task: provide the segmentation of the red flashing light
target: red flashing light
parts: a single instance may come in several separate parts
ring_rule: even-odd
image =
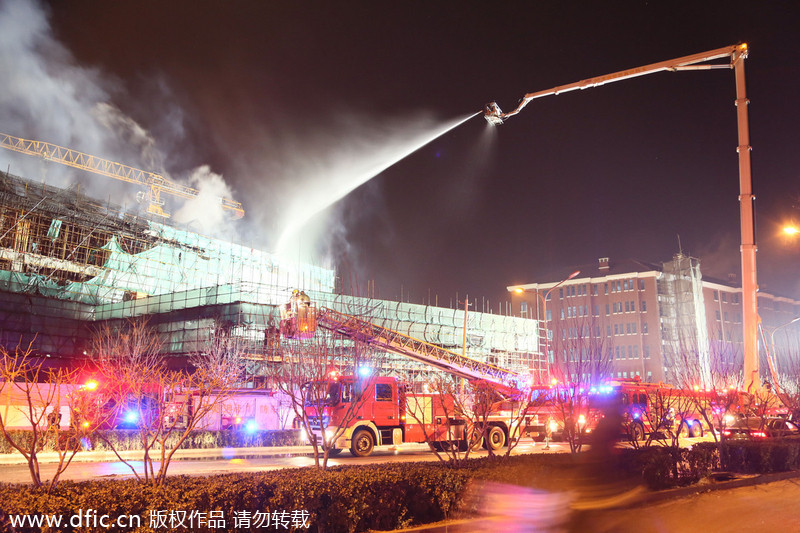
[[[85,390],[93,391],[98,389],[99,385],[99,383],[94,379],[90,379],[85,382],[84,387]]]

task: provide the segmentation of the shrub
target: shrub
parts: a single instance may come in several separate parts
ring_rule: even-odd
[[[185,476],[169,477],[162,488],[141,485],[132,480],[115,480],[84,482],[63,482],[50,496],[26,486],[0,486],[0,509],[7,514],[59,514],[68,518],[80,509],[94,509],[113,518],[123,514],[140,516],[143,527],[136,531],[156,531],[160,529],[149,527],[151,512],[221,512],[227,523],[223,530],[234,530],[235,513],[264,511],[307,511],[310,529],[292,528],[288,530],[349,532],[366,531],[371,528],[390,529],[439,520],[449,515],[454,509],[469,480],[468,472],[429,463],[396,464],[352,467],[338,467],[324,471],[313,469],[292,469],[260,473],[241,473],[210,476],[198,484],[198,478]],[[89,528],[84,531],[106,530]]]

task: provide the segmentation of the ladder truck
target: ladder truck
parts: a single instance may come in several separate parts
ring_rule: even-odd
[[[334,439],[334,447],[328,453],[336,455],[346,448],[356,457],[369,456],[375,447],[408,443],[428,443],[434,450],[444,450],[455,446],[464,451],[477,440],[466,414],[459,412],[455,399],[445,394],[416,391],[396,377],[381,376],[371,379],[366,390],[361,390],[359,404],[354,405],[359,376],[334,374],[322,383],[305,385],[327,387],[327,397],[322,412],[317,412],[319,406],[306,406],[314,439],[320,443],[324,432]],[[496,450],[515,440],[536,421],[533,416],[514,416],[530,401],[531,391],[520,384],[524,377],[518,373],[476,360],[435,345],[374,324],[365,319],[326,308],[316,308],[312,303],[299,299],[283,308],[280,329],[285,338],[306,338],[319,327],[348,338],[359,340],[382,350],[414,359],[474,383],[483,382],[497,398],[486,416],[479,423],[487,425],[476,429],[484,435],[482,446]]]

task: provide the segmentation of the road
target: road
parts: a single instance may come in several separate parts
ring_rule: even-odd
[[[269,455],[271,451],[259,452],[266,456],[255,457],[245,449],[240,449],[227,455],[224,450],[202,450],[205,456],[194,454],[187,460],[173,460],[169,465],[169,475],[207,475],[237,472],[254,472],[289,468],[313,466],[314,458],[301,451],[309,449],[305,447],[300,449],[284,448],[280,449],[280,455]],[[386,449],[376,448],[371,456],[363,458],[352,457],[348,452],[343,452],[340,456],[329,459],[328,465],[353,465],[396,462],[437,461],[436,455],[425,445],[403,445]],[[130,467],[119,461],[79,461],[71,464],[60,479],[65,480],[81,481],[101,479],[120,479],[133,477]],[[30,483],[30,474],[26,464],[0,464],[0,476],[3,482],[12,483]],[[540,443],[524,440],[511,453],[545,453],[544,446]],[[42,462],[40,466],[43,479],[50,479],[55,471],[55,464]],[[553,443],[547,453],[556,453],[568,451],[566,443]],[[130,464],[139,472],[143,471],[143,461],[131,460]],[[485,456],[487,452],[482,450],[469,454],[475,457]]]

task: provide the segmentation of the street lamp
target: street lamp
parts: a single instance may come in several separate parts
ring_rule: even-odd
[[[767,359],[772,375],[773,381],[777,387],[777,373],[773,361],[776,357],[774,336],[777,331],[794,323],[800,321],[800,315],[787,322],[774,328],[770,334],[770,355],[772,356],[767,358]]]
[[[546,292],[544,297],[542,298],[539,292],[537,288],[536,292],[537,296],[541,298],[543,303],[544,319],[544,347],[545,357],[547,357],[549,362],[548,324],[547,313],[547,300],[551,292],[564,283],[575,278],[580,274],[580,270],[578,270],[573,272],[566,278],[556,284]],[[519,294],[529,292],[522,287],[518,287],[513,291]]]

